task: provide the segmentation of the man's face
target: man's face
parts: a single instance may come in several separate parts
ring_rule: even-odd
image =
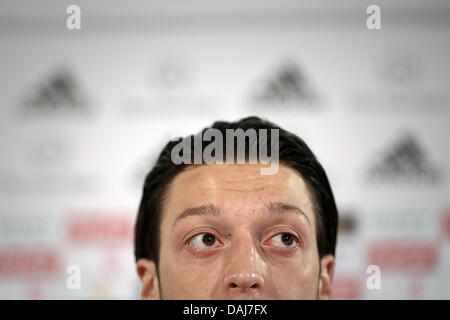
[[[319,259],[316,238],[316,219],[313,209],[312,199],[302,178],[295,170],[281,164],[276,175],[260,175],[260,165],[208,165],[189,167],[175,177],[163,205],[161,225],[159,279],[154,274],[152,297],[167,299],[312,299],[328,296],[329,284],[320,274]],[[327,278],[333,270],[333,258],[329,256],[322,272]],[[142,297],[146,298],[145,275],[141,267],[141,278],[144,283]]]

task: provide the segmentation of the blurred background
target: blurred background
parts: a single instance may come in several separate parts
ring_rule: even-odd
[[[217,1],[86,1],[16,1],[0,1],[0,299],[139,299],[140,283],[135,271],[132,240],[134,223],[144,178],[164,144],[171,138],[197,132],[217,120],[235,120],[251,114],[266,118],[299,135],[311,147],[329,175],[340,213],[334,296],[338,299],[450,299],[450,147],[450,1],[287,1],[283,0]],[[381,290],[371,290],[366,286],[368,265],[379,265],[381,272]],[[81,29],[68,30],[66,9],[75,3],[81,10]],[[381,29],[369,30],[367,7],[373,3],[381,8]],[[73,265],[80,266],[81,289],[69,290],[67,267]]]

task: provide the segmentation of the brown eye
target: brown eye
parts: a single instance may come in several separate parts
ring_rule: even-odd
[[[205,233],[202,238],[202,242],[207,246],[212,246],[215,242],[216,241],[215,236],[209,233]]]
[[[289,246],[293,243],[294,239],[293,235],[288,233],[284,233],[281,235],[281,239],[284,245]]]
[[[277,234],[270,239],[268,243],[280,248],[293,248],[298,246],[299,242],[298,237],[290,233],[286,232],[282,233]]]
[[[192,237],[188,242],[189,246],[198,250],[204,250],[213,249],[219,247],[223,245],[220,241],[214,234],[204,232],[206,233],[200,233]]]

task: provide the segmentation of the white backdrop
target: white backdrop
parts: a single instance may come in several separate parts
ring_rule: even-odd
[[[139,298],[139,286],[132,249],[132,230],[144,178],[163,145],[172,137],[194,133],[216,120],[234,120],[250,115],[264,117],[297,134],[311,147],[328,173],[339,209],[341,222],[338,239],[335,297],[343,299],[450,298],[450,214],[449,191],[450,153],[448,145],[450,112],[450,36],[450,3],[443,1],[397,1],[395,5],[380,0],[382,29],[370,31],[366,26],[368,1],[350,1],[343,5],[319,1],[271,1],[225,2],[195,1],[187,3],[138,1],[102,1],[85,1],[0,2],[0,297],[31,299],[65,298]],[[71,4],[78,4],[82,10],[81,30],[67,30],[65,9]],[[381,267],[381,290],[368,290],[366,268],[373,263]],[[81,290],[69,290],[66,285],[68,265],[79,265],[81,272]]]

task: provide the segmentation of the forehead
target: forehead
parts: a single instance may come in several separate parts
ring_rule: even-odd
[[[277,202],[286,203],[299,207],[307,216],[310,221],[315,224],[314,205],[307,184],[297,171],[281,163],[278,172],[273,175],[261,175],[261,166],[257,164],[214,164],[212,165],[190,166],[176,176],[170,184],[167,197],[163,206],[163,221],[169,223],[175,220],[178,214],[186,209],[208,204],[212,204],[220,208],[225,212],[249,212],[257,210],[269,202]]]

